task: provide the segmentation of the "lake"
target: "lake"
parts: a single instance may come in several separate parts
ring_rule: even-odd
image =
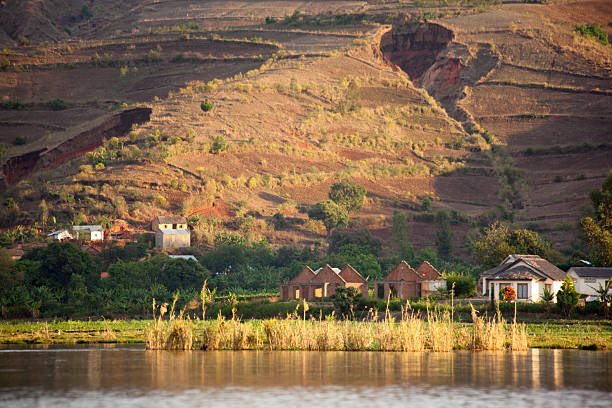
[[[612,407],[612,352],[532,349],[525,352],[476,352],[460,351],[448,353],[322,352],[283,351],[238,351],[192,352],[145,351],[143,345],[77,345],[73,346],[0,346],[0,406],[13,407],[104,407],[209,407],[213,406],[250,408],[301,407],[450,407]]]

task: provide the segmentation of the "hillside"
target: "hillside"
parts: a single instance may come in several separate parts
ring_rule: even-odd
[[[200,216],[194,235],[200,245],[211,245],[222,230],[246,235],[253,240],[265,237],[275,244],[314,244],[325,239],[325,228],[305,215],[309,206],[326,198],[330,185],[347,177],[368,189],[366,206],[351,217],[354,226],[368,228],[391,247],[391,219],[395,209],[411,215],[411,239],[416,248],[434,247],[433,215],[422,204],[426,198],[432,201],[432,209],[454,210],[454,245],[459,256],[467,258],[466,232],[502,217],[540,231],[561,250],[577,238],[577,220],[588,203],[588,190],[600,185],[610,166],[612,48],[572,33],[575,25],[596,22],[609,32],[612,10],[606,1],[580,1],[544,4],[506,4],[490,7],[416,7],[438,4],[432,1],[385,4],[354,1],[286,2],[245,1],[232,3],[177,1],[112,2],[113,8],[90,2],[91,18],[73,30],[46,40],[38,29],[28,31],[26,21],[18,28],[1,21],[6,35],[0,89],[5,96],[0,114],[5,182],[4,198],[13,198],[18,208],[3,208],[2,227],[36,222],[40,200],[44,199],[58,222],[126,220],[135,230],[145,230],[154,214],[171,213]],[[58,7],[51,1],[37,3],[36,16],[51,8],[59,15],[83,6]],[[150,108],[150,117],[129,122],[133,108]],[[15,45],[11,39],[30,34],[31,45]],[[212,142],[221,135],[227,146],[216,153]],[[207,98],[213,109],[205,113],[199,105]],[[282,214],[286,223],[279,226],[276,214]]]

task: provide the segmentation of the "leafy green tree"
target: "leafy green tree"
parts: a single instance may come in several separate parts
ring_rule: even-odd
[[[450,260],[452,256],[452,238],[453,236],[450,225],[450,216],[445,210],[438,210],[435,215],[436,232],[435,239],[438,255],[442,260]]]
[[[414,258],[414,250],[412,246],[409,241],[409,231],[408,220],[406,214],[398,211],[394,209],[393,218],[392,231],[392,235],[399,247],[400,250],[399,257],[409,262]]]
[[[313,219],[322,221],[326,228],[329,235],[333,229],[347,227],[349,218],[347,211],[342,207],[333,201],[324,201],[313,205],[308,212],[308,216]]]
[[[431,208],[431,201],[429,197],[425,197],[422,202],[422,206],[421,206],[424,211],[429,211]]]
[[[202,111],[204,112],[208,112],[213,109],[213,104],[210,102],[208,98],[206,98],[205,101],[202,102],[200,106]]]
[[[476,283],[473,277],[468,275],[464,275],[459,273],[451,273],[444,276],[449,293],[452,288],[453,282],[455,285],[454,289],[456,297],[468,297],[473,296],[476,292]]]
[[[354,244],[347,244],[339,249],[337,253],[329,257],[329,264],[341,267],[349,263],[353,267],[368,280],[373,280],[382,279],[381,267],[376,256],[372,253],[368,247]]]
[[[331,254],[338,253],[341,248],[349,244],[354,244],[360,247],[364,247],[367,252],[377,256],[382,248],[382,244],[381,241],[374,237],[368,229],[361,229],[357,230],[335,230],[328,239],[328,253]]]
[[[334,184],[330,187],[329,196],[330,199],[350,212],[361,208],[363,204],[366,194],[366,189],[349,180],[345,180]]]
[[[574,283],[570,276],[566,276],[559,290],[556,295],[557,301],[563,315],[569,317],[573,309],[578,302],[580,294],[576,291]]]
[[[590,192],[589,196],[595,211],[595,216],[585,218],[579,221],[585,241],[591,249],[590,259],[597,265],[604,266],[612,266],[612,170],[610,170],[600,189],[595,189]]]
[[[23,260],[38,261],[40,264],[40,274],[33,283],[35,285],[45,285],[51,288],[66,288],[68,285],[73,274],[80,275],[83,277],[88,288],[92,288],[98,285],[100,279],[98,265],[88,253],[82,251],[72,243],[60,243],[54,242],[45,247],[36,248],[24,255]]]
[[[487,228],[470,242],[473,254],[478,263],[485,268],[491,268],[497,265],[506,257],[511,254],[533,254],[548,258],[556,256],[555,252],[551,251],[550,244],[541,238],[537,232],[525,229],[510,231],[507,225],[497,222]]]
[[[349,318],[353,319],[355,315],[355,308],[359,301],[362,296],[361,292],[357,289],[353,287],[337,287],[334,295],[332,296],[334,307],[340,314]]]

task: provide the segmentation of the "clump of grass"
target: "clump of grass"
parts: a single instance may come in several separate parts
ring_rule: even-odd
[[[168,321],[163,320],[163,317],[167,311],[167,302],[159,306],[159,315],[156,319],[156,314],[157,308],[155,300],[153,298],[153,326],[145,331],[146,347],[147,350],[158,350],[162,349],[169,350],[191,350],[193,347],[193,341],[194,337],[193,330],[193,324],[189,318],[184,316],[184,309],[180,312],[178,316],[175,316],[175,307],[178,297],[178,293],[174,297]]]

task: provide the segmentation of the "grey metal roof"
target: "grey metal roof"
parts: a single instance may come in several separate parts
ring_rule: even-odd
[[[612,268],[600,267],[571,267],[568,271],[568,273],[572,272],[572,271],[576,273],[579,277],[600,278],[612,278]]]
[[[178,235],[179,234],[189,234],[191,233],[187,230],[181,229],[160,229],[160,231],[164,234]]]

